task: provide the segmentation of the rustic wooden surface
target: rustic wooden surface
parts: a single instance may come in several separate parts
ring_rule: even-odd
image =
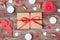
[[[4,11],[5,12],[5,16],[3,17],[0,15],[0,19],[4,19],[4,18],[11,18],[13,21],[14,22],[14,26],[13,26],[13,36],[14,36],[14,38],[8,36],[8,33],[6,31],[2,31],[0,30],[0,35],[4,34],[6,37],[4,40],[25,40],[24,36],[26,33],[31,33],[33,35],[33,39],[32,40],[60,40],[60,31],[59,32],[56,32],[55,28],[60,28],[60,13],[56,12],[50,14],[50,13],[45,13],[48,14],[48,17],[47,18],[43,18],[43,23],[44,23],[44,26],[43,29],[40,30],[18,30],[16,29],[16,14],[17,12],[35,12],[35,11],[32,10],[32,7],[37,6],[37,3],[33,5],[29,5],[29,3],[27,2],[27,0],[21,0],[19,2],[20,2],[18,5],[15,5],[15,0],[14,1],[13,4],[10,4],[8,2],[6,3],[7,4],[7,6],[10,6],[11,5],[15,7],[16,10],[15,11],[13,14],[10,14],[6,11],[6,8],[3,8],[3,6],[0,5],[0,12]],[[56,24],[53,25],[49,23],[49,19],[50,17],[56,17],[58,21],[57,22]],[[60,0],[53,0],[54,4],[56,4],[57,8],[60,8]],[[19,6],[20,3],[24,3],[28,9],[27,10],[25,10],[21,8]],[[58,33],[59,34],[59,38],[57,39],[51,35],[54,34]],[[37,10],[36,12],[43,11],[43,6],[44,6],[44,4],[42,5],[42,8]],[[39,34],[40,37],[38,39],[35,38],[35,36],[34,36],[35,34]],[[18,37],[15,37],[14,33],[15,34],[15,32],[18,32],[19,33],[19,36]],[[50,30],[47,29],[47,26],[49,25],[52,27]],[[42,33],[45,31],[47,32],[47,36],[45,36]],[[37,0],[37,1],[43,1],[43,3],[45,3],[46,2],[46,0]],[[1,13],[0,13],[1,14]],[[44,13],[43,13],[44,14]],[[5,33],[4,32],[5,32]]]

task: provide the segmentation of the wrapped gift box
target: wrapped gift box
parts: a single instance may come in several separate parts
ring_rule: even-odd
[[[41,12],[38,12],[34,13],[17,13],[17,29],[42,29],[43,24],[42,23],[42,13]]]

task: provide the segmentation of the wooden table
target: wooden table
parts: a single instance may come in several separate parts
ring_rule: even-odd
[[[37,0],[37,1],[42,1],[43,2],[43,4],[41,9],[37,9],[37,11],[35,11],[32,9],[34,6],[37,7],[37,2],[34,5],[31,5],[28,3],[28,0],[21,0],[19,1],[19,4],[17,4],[15,3],[15,0],[13,1],[13,3],[11,4],[7,2],[6,4],[7,4],[7,8],[8,6],[11,5],[15,7],[15,12],[13,14],[10,14],[6,11],[6,8],[4,8],[0,5],[0,12],[4,11],[5,12],[5,16],[3,17],[0,15],[0,19],[4,19],[4,18],[11,18],[13,21],[14,22],[14,26],[13,26],[13,36],[14,36],[14,38],[12,38],[8,36],[8,33],[6,32],[6,33],[4,33],[5,31],[2,31],[0,30],[0,35],[3,34],[6,36],[5,40],[25,40],[24,36],[26,33],[31,33],[33,35],[33,39],[32,40],[60,40],[60,38],[56,39],[54,36],[52,36],[53,33],[54,35],[58,33],[59,34],[59,37],[60,37],[60,31],[59,32],[56,32],[55,28],[57,28],[57,27],[60,28],[60,13],[56,12],[50,14],[50,13],[46,13],[48,16],[47,18],[43,18],[43,23],[44,23],[44,26],[43,29],[40,30],[18,30],[16,29],[16,18],[17,18],[16,15],[17,12],[40,12],[40,11],[43,12],[43,15],[44,15],[44,12],[43,12],[43,7],[45,3],[47,0]],[[53,25],[49,23],[49,19],[50,17],[56,17],[58,21],[57,22],[55,25]],[[56,4],[57,8],[60,8],[60,0],[52,0],[54,2],[54,4]],[[27,10],[22,9],[24,9],[18,6],[22,3],[24,3],[27,9]],[[15,32],[18,32],[19,33],[19,36],[18,37],[15,37],[14,33],[15,34]],[[35,34],[39,34],[40,37],[39,38],[35,38]],[[47,36],[44,36],[43,33],[44,31],[47,32]],[[51,29],[50,30],[47,29],[47,27],[49,25],[51,26]],[[5,1],[8,1],[8,0]],[[0,13],[0,14],[2,14]]]

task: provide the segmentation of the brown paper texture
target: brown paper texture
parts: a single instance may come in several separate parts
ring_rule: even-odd
[[[26,25],[24,25],[21,29],[29,29],[29,26],[31,26],[31,29],[42,29],[42,26],[41,26],[33,22],[33,21],[28,22]],[[17,20],[19,20],[22,19],[23,17],[29,18],[29,13],[17,13]],[[35,17],[35,20],[37,18],[36,16],[40,17],[42,19],[42,13],[41,12],[31,13],[31,18]],[[19,29],[25,23],[21,21],[17,21],[17,29]],[[37,22],[42,24],[42,20],[37,20]],[[30,24],[31,23],[31,24]],[[30,25],[29,24],[30,24]]]

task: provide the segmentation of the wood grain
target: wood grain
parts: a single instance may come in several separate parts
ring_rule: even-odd
[[[60,13],[57,12],[54,12],[54,13],[46,13],[48,16],[47,18],[43,18],[43,23],[44,23],[44,26],[43,29],[40,29],[40,30],[17,30],[17,28],[16,28],[16,23],[17,21],[16,22],[17,14],[16,14],[18,12],[19,13],[20,12],[21,13],[21,12],[40,12],[40,11],[43,12],[43,15],[44,15],[43,9],[44,5],[46,3],[47,0],[37,0],[37,2],[34,5],[31,5],[28,3],[28,0],[19,0],[19,4],[18,5],[15,3],[15,0],[13,1],[13,3],[11,4],[7,2],[8,0],[6,0],[7,3],[6,4],[7,4],[7,7],[11,5],[11,6],[14,6],[15,7],[15,12],[13,14],[10,14],[6,11],[6,8],[3,8],[3,6],[0,5],[0,12],[4,11],[5,12],[5,16],[3,17],[0,15],[0,20],[5,18],[11,18],[14,23],[14,26],[13,26],[13,35],[14,37],[13,38],[8,36],[8,33],[5,31],[0,30],[0,35],[3,35],[4,34],[6,37],[4,40],[25,40],[24,36],[25,34],[30,33],[33,35],[33,39],[32,40],[60,40],[60,31],[59,32],[56,32],[55,28],[60,28]],[[38,8],[37,11],[35,11],[32,9],[35,6],[36,7],[37,6],[37,3],[38,1],[42,1],[43,2],[43,4],[41,9]],[[57,23],[53,25],[49,23],[49,19],[50,17],[56,17],[57,18]],[[57,8],[60,8],[60,0],[52,0],[54,2],[54,4],[56,4]],[[19,7],[19,6],[21,3],[24,3],[27,8],[27,10],[25,10],[23,8]],[[57,39],[54,36],[52,36],[52,34],[55,35],[55,34],[59,34],[59,38]],[[39,34],[40,37],[37,39],[35,38],[35,34]],[[17,36],[17,37],[14,35],[15,34],[15,32],[18,32],[19,33],[19,36]],[[51,29],[49,30],[47,29],[47,27],[49,25],[51,26]],[[47,32],[47,36],[45,36],[43,34],[44,31]],[[1,13],[0,13],[1,14]]]

